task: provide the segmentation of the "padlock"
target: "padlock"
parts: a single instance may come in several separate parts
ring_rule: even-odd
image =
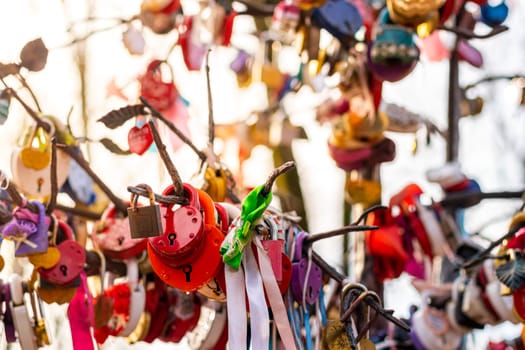
[[[38,270],[41,278],[51,283],[59,285],[68,285],[78,279],[85,266],[86,258],[86,254],[84,248],[74,240],[73,232],[70,226],[61,220],[58,220],[58,229],[65,237],[63,241],[57,244],[57,247],[60,252],[60,261],[53,267],[48,269],[40,268]]]
[[[27,256],[33,254],[45,253],[48,248],[48,237],[49,219],[46,218],[44,205],[38,201],[31,201],[38,209],[38,213],[31,212],[28,208],[22,207],[17,207],[13,213],[13,218],[9,223],[3,226],[2,235],[5,239],[15,240],[15,257]]]
[[[20,191],[31,196],[39,198],[48,197],[51,193],[51,178],[50,163],[42,169],[37,170],[33,168],[26,166],[22,160],[21,156],[22,148],[20,147],[16,147],[11,155],[11,169],[13,182],[17,184]],[[57,184],[58,188],[62,187],[68,177],[71,159],[66,153],[59,149],[58,149],[56,154],[57,158]],[[54,129],[51,117],[41,117],[44,122],[51,126],[49,127]]]
[[[291,290],[295,301],[301,305],[305,302],[309,305],[315,304],[323,284],[323,277],[321,268],[315,263],[304,257],[303,248],[303,240],[307,237],[307,233],[303,232],[299,232],[295,237],[295,247],[292,265],[292,273]]]
[[[14,327],[17,334],[18,341],[22,349],[27,350],[37,350],[38,348],[37,341],[24,300],[24,293],[21,279],[19,275],[14,274],[9,277],[9,284],[11,300],[8,306],[12,315]]]
[[[147,238],[137,239],[132,238],[130,230],[130,221],[124,214],[119,212],[113,204],[110,204],[104,212],[100,221],[94,226],[94,230],[91,237],[98,248],[107,256],[113,259],[124,260],[140,255],[145,251],[147,243]]]
[[[501,0],[497,5],[492,5],[488,2],[485,4],[480,6],[481,14],[481,21],[487,25],[491,27],[495,27],[501,25],[506,19],[508,17],[509,9],[505,1],[506,0]]]
[[[177,209],[173,211],[173,205],[162,206],[162,214],[164,218],[164,234],[161,236],[148,238],[148,247],[160,255],[173,260],[173,264],[178,265],[184,264],[195,252],[201,244],[204,238],[204,222],[199,201],[199,197],[195,188],[188,184],[184,184],[184,191],[189,201],[188,205],[181,206]],[[168,195],[173,193],[173,187],[171,184],[163,191],[163,195]]]
[[[51,153],[50,140],[52,135],[56,132],[52,123],[48,123],[51,129],[48,134],[43,128],[38,125],[34,126],[32,134],[25,143],[25,147],[20,152],[20,158],[24,166],[36,170],[42,170],[50,165],[51,159]]]
[[[227,313],[225,305],[212,300],[208,300],[201,306],[200,317],[198,323],[194,330],[186,333],[186,338],[191,349],[209,349],[224,350],[226,345],[222,343],[225,333],[227,339]]]
[[[128,208],[128,218],[129,220],[131,237],[135,239],[140,238],[159,236],[163,233],[161,213],[160,212],[160,206],[155,203],[154,193],[150,186],[144,184],[140,184],[136,186],[148,190],[150,205],[137,207],[138,195],[132,193],[130,202],[132,203],[132,207]]]
[[[363,21],[358,9],[354,4],[343,0],[336,0],[334,1],[329,1],[325,4],[317,8],[313,9],[311,16],[312,18],[312,24],[327,31],[340,41],[343,46],[346,46],[354,41],[354,35],[363,26]]]
[[[210,195],[214,202],[222,202],[225,200],[227,193],[227,182],[226,175],[222,167],[215,168],[208,166],[205,170],[204,177],[205,183],[203,187],[203,190]]]
[[[178,92],[174,83],[173,71],[171,67],[168,68],[171,75],[168,81],[164,81],[161,71],[161,67],[163,63],[167,65],[166,61],[157,60],[153,60],[148,66],[144,75],[138,78],[141,85],[141,95],[148,100],[149,103],[159,111],[163,111],[171,107],[175,102],[178,97]]]
[[[203,287],[214,278],[222,263],[219,248],[224,238],[223,232],[216,226],[215,209],[213,202],[209,196],[203,191],[195,189],[188,184],[184,184],[185,191],[189,196],[190,205],[182,206],[174,212],[169,207],[166,216],[166,228],[163,237],[149,238],[148,253],[152,266],[156,274],[167,284],[187,292],[191,292]],[[171,186],[164,192],[169,194],[174,190]],[[200,206],[203,210],[204,220],[200,212]],[[170,247],[170,237],[174,244]],[[222,298],[219,293],[218,299]]]
[[[253,65],[253,77],[255,81],[259,81],[265,84],[268,89],[274,90],[278,90],[282,88],[285,82],[285,76],[279,69],[277,63],[280,50],[280,43],[276,40],[272,40],[271,38],[267,38],[261,42],[258,55]]]

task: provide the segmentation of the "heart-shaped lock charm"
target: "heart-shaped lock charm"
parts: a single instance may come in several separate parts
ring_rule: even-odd
[[[128,143],[130,152],[140,155],[144,154],[147,151],[154,141],[153,136],[150,129],[149,124],[145,123],[142,127],[135,126],[130,129],[128,133]]]
[[[79,278],[81,271],[84,271],[84,267],[86,260],[85,250],[81,245],[74,240],[72,229],[64,222],[58,219],[58,230],[62,232],[66,239],[64,240],[56,246],[60,253],[60,258],[57,264],[49,269],[41,268],[38,270],[41,277],[51,283],[59,285],[67,285]]]
[[[189,257],[194,254],[196,249],[200,246],[204,236],[204,221],[201,212],[198,193],[192,186],[184,183],[184,189],[190,203],[175,210],[172,205],[168,206],[164,206],[160,209],[165,219],[165,226],[164,235],[156,237],[149,238],[149,247],[158,254],[167,258],[172,258],[175,265],[181,264]],[[163,195],[173,194],[173,186],[170,186],[164,190]]]
[[[150,62],[144,75],[142,75],[139,79],[141,86],[141,95],[149,101],[154,107],[160,111],[164,111],[173,105],[178,97],[178,92],[175,86],[172,74],[168,81],[164,81],[163,78],[161,69],[164,62],[159,60],[154,60]],[[170,66],[169,71],[173,74]]]
[[[129,219],[119,212],[114,205],[110,204],[105,210],[99,223],[95,227],[95,232],[92,233],[91,237],[100,250],[107,256],[114,259],[123,260],[129,259],[140,254],[146,249],[147,239],[133,239],[131,235],[130,228]],[[126,201],[126,205],[131,204]]]
[[[37,293],[41,300],[49,304],[56,303],[60,305],[70,302],[76,293],[77,289],[77,286],[61,286],[50,283],[43,279],[41,279],[39,285],[37,289]]]
[[[30,202],[37,206],[39,213],[33,213],[27,208],[19,207],[14,210],[12,220],[7,224],[3,226],[2,233],[3,237],[15,241],[15,256],[17,257],[45,253],[48,248],[48,236],[49,220],[46,218],[44,205],[37,201]]]

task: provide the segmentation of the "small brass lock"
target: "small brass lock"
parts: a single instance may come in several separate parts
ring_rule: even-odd
[[[135,239],[159,236],[163,234],[161,214],[159,205],[155,204],[154,194],[150,186],[143,184],[136,186],[147,190],[149,195],[150,205],[137,207],[138,195],[132,194],[130,202],[132,206],[127,209],[130,228],[131,237]]]

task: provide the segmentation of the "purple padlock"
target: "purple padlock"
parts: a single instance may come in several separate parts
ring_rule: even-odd
[[[309,263],[307,258],[304,258],[302,252],[304,238],[308,236],[308,234],[304,232],[299,232],[295,238],[295,246],[292,267],[292,273],[291,288],[294,299],[296,301],[301,305],[303,305],[303,292],[306,288],[305,299],[306,303],[310,305],[315,304],[323,284],[322,277],[322,272],[320,267],[312,261],[309,273],[307,277]]]
[[[38,213],[33,213],[27,208],[23,207],[19,207],[14,211],[12,220],[3,227],[2,236],[7,239],[16,241],[15,256],[18,257],[47,252],[48,246],[48,237],[49,221],[46,217],[44,205],[37,201],[31,201],[38,209]]]

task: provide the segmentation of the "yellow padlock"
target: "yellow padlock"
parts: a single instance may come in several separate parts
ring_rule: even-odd
[[[48,124],[51,128],[51,132],[47,133],[42,127],[35,125],[33,128],[31,135],[25,142],[20,154],[21,160],[24,166],[37,170],[42,170],[50,164],[51,158],[50,135],[54,135],[54,125],[49,122]]]
[[[205,184],[203,188],[204,191],[209,194],[213,201],[218,202],[222,202],[226,199],[227,191],[227,180],[226,175],[223,169],[214,169],[211,167],[207,167],[204,176],[205,180]]]

